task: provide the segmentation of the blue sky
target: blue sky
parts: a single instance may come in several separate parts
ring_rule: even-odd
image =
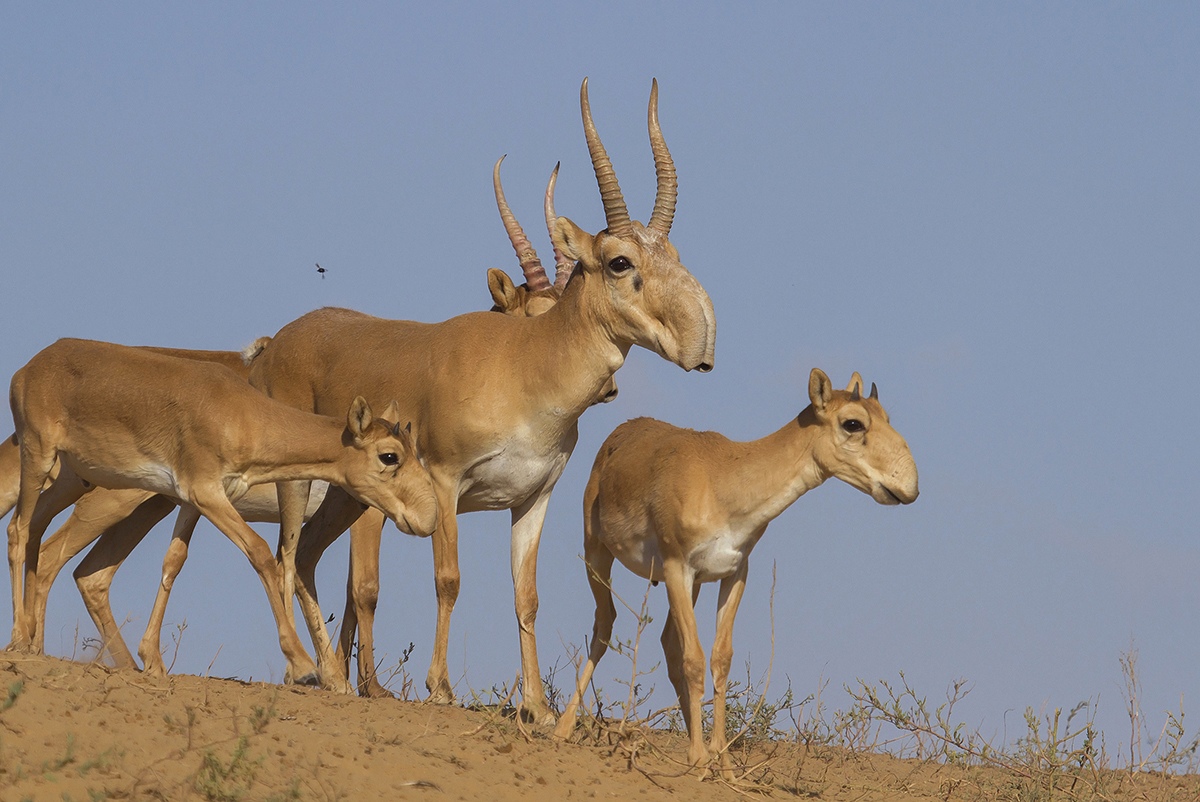
[[[714,301],[718,322],[716,371],[698,376],[636,349],[618,375],[620,398],[583,416],[579,446],[553,497],[540,552],[540,658],[547,669],[590,632],[591,606],[580,555],[582,488],[599,442],[622,420],[644,414],[746,440],[776,429],[805,406],[808,369],[818,365],[843,386],[854,369],[873,382],[920,466],[922,496],[911,508],[884,508],[836,481],[811,492],[777,520],[757,548],[735,638],[735,664],[763,673],[770,658],[769,571],[777,563],[774,676],[803,693],[865,679],[905,675],[934,699],[959,676],[975,684],[962,715],[997,732],[1007,712],[1095,701],[1111,747],[1125,735],[1119,653],[1137,647],[1147,716],[1200,702],[1200,643],[1190,623],[1200,602],[1200,551],[1192,497],[1200,469],[1200,425],[1188,409],[1200,392],[1195,308],[1200,297],[1200,12],[1194,4],[757,4],[610,4],[591,12],[572,5],[518,3],[480,9],[468,4],[319,6],[4,5],[0,42],[0,371],[6,377],[58,336],[233,350],[322,304],[429,322],[487,306],[485,268],[517,269],[494,208],[489,170],[504,153],[507,197],[545,258],[551,254],[540,224],[542,187],[560,159],[558,211],[592,232],[604,222],[579,123],[578,84],[589,75],[594,114],[635,218],[648,216],[655,183],[644,118],[651,77],[660,80],[662,125],[679,170],[680,196],[672,240]],[[261,588],[246,559],[206,524],[178,583],[167,622],[188,621],[175,670],[279,680],[283,665]],[[461,694],[511,680],[519,665],[508,562],[508,514],[482,513],[460,518],[463,581],[451,635],[450,668]],[[415,642],[411,673],[423,679],[435,625],[430,545],[387,529],[377,641],[386,660]],[[140,637],[170,529],[159,527],[117,576],[113,603],[130,642]],[[65,575],[51,598],[48,647],[68,656],[93,629]],[[344,546],[322,562],[322,600],[340,616]],[[699,602],[702,632],[711,633],[715,591]],[[618,572],[618,590],[639,599],[643,586]],[[598,676],[620,676],[627,666],[610,655]],[[669,684],[659,671],[657,701],[669,702]],[[653,593],[657,621],[666,607],[661,587]]]

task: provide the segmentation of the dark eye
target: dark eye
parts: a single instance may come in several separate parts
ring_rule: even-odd
[[[399,458],[397,454],[393,452],[387,452],[379,454],[379,459],[384,465],[391,466],[397,465],[399,462]]]
[[[611,260],[608,264],[609,269],[616,273],[622,273],[632,268],[633,266],[631,262],[626,258],[622,256],[618,256]]]
[[[856,433],[864,431],[865,427],[863,423],[856,419],[849,419],[841,423],[842,429],[848,433]]]

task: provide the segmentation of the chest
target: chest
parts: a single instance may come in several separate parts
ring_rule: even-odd
[[[464,473],[460,482],[459,507],[460,512],[511,508],[525,501],[547,484],[553,485],[561,475],[574,447],[576,436],[566,438],[544,439],[529,437],[512,437],[503,441],[487,454],[474,461]]]
[[[709,537],[694,545],[686,555],[686,561],[695,573],[697,581],[704,582],[720,580],[732,575],[740,569],[762,533],[763,529],[756,531],[747,529],[725,528],[715,532]]]

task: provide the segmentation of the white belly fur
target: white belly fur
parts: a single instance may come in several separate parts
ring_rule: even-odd
[[[527,500],[544,485],[557,481],[571,454],[560,452],[547,455],[534,453],[511,446],[477,463],[463,476],[459,500],[459,511],[507,509],[518,505]]]
[[[279,518],[278,498],[275,485],[271,484],[253,486],[245,495],[235,501],[235,506],[241,516],[248,522],[278,522]],[[304,515],[305,521],[312,517],[327,493],[328,483],[316,480],[312,482],[307,506]]]
[[[117,472],[102,466],[90,466],[72,459],[69,466],[81,478],[95,486],[113,489],[141,489],[169,496],[176,499],[180,498],[180,490],[173,472],[169,466],[153,463],[143,463]]]
[[[708,582],[720,580],[732,575],[738,571],[753,547],[755,540],[740,533],[724,531],[714,534],[686,555],[686,562],[697,582]],[[642,578],[658,581],[663,579],[663,561],[655,532],[640,532],[636,535],[623,538],[618,534],[606,530],[600,537],[612,554],[629,570]]]

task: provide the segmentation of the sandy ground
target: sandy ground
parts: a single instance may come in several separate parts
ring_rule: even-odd
[[[560,744],[541,732],[525,730],[496,712],[339,696],[313,689],[180,675],[159,681],[100,665],[0,653],[0,801],[28,800],[160,799],[165,800],[466,800],[683,799],[696,802],[750,798],[846,800],[1031,799],[1017,778],[996,770],[952,768],[875,754],[856,754],[784,744],[738,757],[741,761],[763,762],[743,783],[702,782],[675,763],[686,751],[682,737],[639,731],[620,742]],[[1200,777],[1137,779],[1119,799],[1200,800]]]

